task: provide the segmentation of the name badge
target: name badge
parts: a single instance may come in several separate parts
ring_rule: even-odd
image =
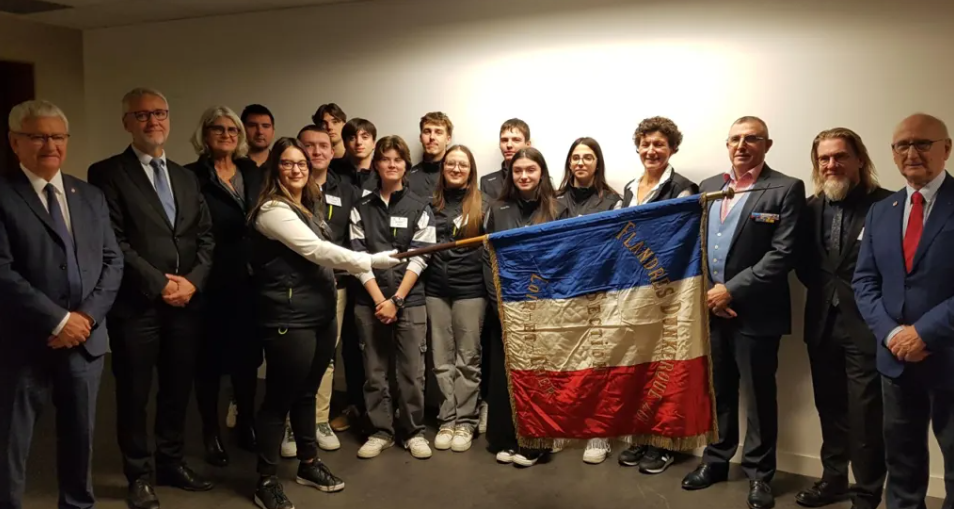
[[[340,207],[342,206],[342,202],[340,197],[329,195],[325,195],[325,200],[327,204]]]
[[[764,213],[752,213],[750,218],[757,222],[773,224],[780,220],[780,214]]]
[[[393,228],[408,228],[408,218],[404,217],[393,217],[393,215],[390,219],[390,226]]]
[[[859,241],[863,240],[864,231],[864,227],[863,227],[857,239]]]

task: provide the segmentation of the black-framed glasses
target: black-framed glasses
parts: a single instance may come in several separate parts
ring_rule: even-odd
[[[218,136],[222,136],[227,134],[229,137],[233,138],[237,137],[240,131],[237,127],[227,127],[219,125],[213,125],[206,127],[210,132]]]
[[[308,162],[304,160],[299,161],[285,160],[280,160],[279,164],[282,170],[290,171],[296,167],[303,172],[308,170]]]
[[[945,139],[938,139],[936,140],[910,140],[898,142],[891,145],[892,150],[899,155],[906,155],[912,146],[919,153],[925,153],[929,151],[935,143],[947,140]]]
[[[157,120],[162,121],[168,118],[169,110],[167,109],[158,109],[154,110],[145,110],[130,112],[126,115],[133,115],[136,120],[140,122],[147,122],[150,117],[155,117]]]
[[[739,145],[740,142],[750,146],[766,140],[767,138],[763,136],[753,135],[739,136],[741,135],[736,135],[727,139],[727,145]]]
[[[592,154],[586,154],[582,155],[578,154],[573,154],[571,157],[571,163],[578,163],[582,161],[586,163],[592,163],[596,161],[596,156]]]
[[[52,141],[56,145],[60,146],[65,145],[70,137],[70,134],[55,134],[49,135],[29,133],[19,132],[14,131],[13,134],[25,137],[35,146],[44,146],[48,141]]]

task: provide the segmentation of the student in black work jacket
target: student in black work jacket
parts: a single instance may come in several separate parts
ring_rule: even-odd
[[[257,417],[258,453],[257,469],[260,477],[255,494],[256,503],[265,509],[288,509],[293,507],[276,476],[286,415],[290,414],[290,419],[297,444],[298,469],[296,482],[327,492],[340,491],[345,485],[318,458],[315,419],[315,396],[321,378],[333,354],[336,334],[336,299],[333,269],[340,269],[355,274],[393,266],[400,262],[385,253],[371,255],[350,251],[329,241],[329,229],[323,217],[312,212],[323,207],[323,199],[317,183],[311,176],[311,164],[301,143],[287,136],[276,142],[266,164],[264,188],[250,218],[254,231],[252,235],[251,265],[256,293],[258,332],[263,344],[267,367],[265,396]]]
[[[620,200],[620,195],[606,182],[605,165],[602,150],[594,138],[584,137],[574,141],[567,155],[565,166],[565,174],[558,193],[558,200],[564,208],[564,217],[576,217],[611,210],[616,207]]]
[[[483,273],[483,246],[445,250],[433,254],[425,275],[426,306],[430,325],[434,375],[442,398],[438,417],[440,428],[435,440],[437,450],[451,449],[459,453],[469,449],[478,424],[478,398],[481,370],[481,332],[487,305]],[[437,241],[443,243],[481,235],[488,202],[478,188],[476,163],[471,151],[466,146],[456,145],[447,150],[440,164],[442,168],[432,203],[436,219]]]
[[[424,287],[419,277],[426,267],[429,256],[417,256],[392,269],[368,271],[358,276],[366,291],[358,294],[355,311],[358,332],[364,358],[366,378],[365,402],[374,433],[358,451],[358,457],[366,459],[378,456],[382,450],[393,446],[396,433],[388,373],[390,366],[394,365],[397,405],[400,412],[400,429],[405,446],[415,458],[424,459],[431,457],[431,450],[424,436],[424,354],[426,350],[426,313]],[[357,201],[351,215],[351,241],[354,250],[375,252],[395,249],[405,251],[433,244],[436,239],[433,215],[428,201],[407,190],[405,176],[411,165],[408,147],[399,136],[387,136],[377,142],[371,166],[379,175],[377,190]]]
[[[261,172],[254,162],[244,157],[248,150],[243,123],[232,110],[223,106],[214,106],[205,111],[191,140],[200,159],[185,167],[195,172],[212,218],[212,231],[215,241],[212,264],[205,292],[199,295],[204,303],[202,343],[196,368],[195,393],[201,419],[206,452],[206,463],[222,467],[228,464],[229,458],[221,440],[218,406],[221,376],[230,374],[238,414],[236,424],[240,447],[255,451],[254,407],[258,368],[262,360],[261,347],[254,335],[251,279],[247,267],[249,256],[247,217],[250,208],[254,206],[261,188]]]
[[[491,205],[485,220],[485,230],[487,234],[551,221],[559,217],[562,212],[551,183],[546,161],[537,149],[530,147],[519,150],[511,159],[508,169],[508,176],[499,199]],[[491,329],[489,414],[487,436],[491,451],[495,451],[497,462],[504,464],[513,464],[523,467],[533,466],[543,456],[543,451],[518,447],[509,393],[504,350],[499,316],[489,313],[485,325]],[[496,292],[489,263],[489,256],[485,256],[485,282],[492,309],[497,309]]]

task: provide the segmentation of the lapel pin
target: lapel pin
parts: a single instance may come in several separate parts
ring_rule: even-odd
[[[76,189],[75,188],[71,188],[71,193],[76,193]]]
[[[898,202],[896,201],[894,202],[893,202],[892,206],[897,206],[898,204]]]

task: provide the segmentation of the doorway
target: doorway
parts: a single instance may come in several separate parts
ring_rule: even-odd
[[[0,142],[0,174],[4,174],[8,171],[17,167],[18,163],[15,155],[10,147],[7,136],[9,130],[8,117],[11,110],[17,104],[35,98],[34,65],[29,63],[6,61],[0,60],[0,132],[3,138]]]

